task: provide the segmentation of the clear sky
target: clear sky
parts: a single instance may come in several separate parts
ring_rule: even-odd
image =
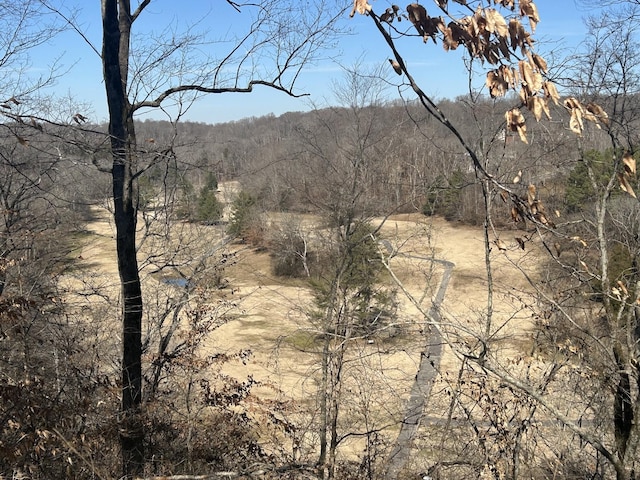
[[[326,52],[323,59],[306,69],[297,86],[298,93],[311,93],[311,98],[297,99],[263,88],[248,94],[218,94],[199,100],[189,111],[185,119],[202,122],[214,123],[270,114],[279,115],[287,111],[306,110],[310,108],[309,100],[321,105],[332,103],[332,83],[341,79],[343,74],[340,65],[351,66],[357,61],[367,69],[386,64],[391,53],[369,18],[358,15],[351,19],[345,14],[342,24],[352,32],[339,39],[335,49]],[[54,58],[69,71],[56,82],[55,90],[58,95],[69,95],[76,100],[90,105],[89,117],[98,122],[107,120],[107,111],[99,56],[76,32],[70,31],[32,52],[31,65],[34,72],[44,71]],[[427,92],[438,98],[452,98],[465,92],[468,85],[461,51],[444,53],[441,45],[425,44],[415,38],[401,45],[401,51],[412,73]],[[201,21],[197,28],[207,28],[214,36],[219,31],[229,32],[247,20],[224,0],[154,0],[140,18],[140,26],[145,29],[167,26],[178,30],[195,22]],[[585,31],[583,20],[588,11],[581,9],[579,0],[536,0],[541,20],[535,33],[541,53],[556,51],[563,57],[584,39]],[[101,45],[100,0],[53,0],[62,11],[77,10],[78,27],[99,52]],[[391,4],[386,0],[369,0],[376,12],[381,13]],[[438,11],[431,0],[421,1],[433,15]],[[398,95],[390,90],[389,99]]]

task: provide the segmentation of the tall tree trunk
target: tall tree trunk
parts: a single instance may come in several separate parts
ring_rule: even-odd
[[[631,399],[631,390],[629,374],[625,370],[626,366],[621,357],[619,344],[614,347],[614,356],[618,366],[619,378],[614,397],[614,434],[616,443],[618,458],[621,462],[625,463],[625,456],[633,426],[634,415],[633,406]]]
[[[143,473],[144,461],[144,435],[141,418],[142,379],[141,364],[142,344],[141,340],[142,300],[135,241],[137,215],[132,196],[132,154],[134,150],[131,144],[135,142],[126,91],[126,76],[128,52],[123,52],[121,46],[124,41],[128,46],[128,38],[123,38],[121,30],[122,16],[129,20],[128,2],[124,1],[119,6],[127,10],[119,13],[117,0],[102,0],[103,28],[103,47],[102,56],[106,91],[109,110],[109,132],[111,139],[113,195],[118,267],[121,285],[123,307],[122,312],[123,345],[121,370],[122,376],[122,396],[119,423],[123,476],[129,478]],[[123,35],[128,37],[128,30]]]

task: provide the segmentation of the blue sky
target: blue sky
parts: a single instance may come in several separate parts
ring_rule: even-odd
[[[335,103],[332,97],[332,83],[341,80],[343,74],[340,64],[350,66],[357,62],[369,69],[386,64],[391,53],[369,18],[358,15],[351,19],[345,14],[342,24],[351,30],[350,34],[339,38],[335,50],[327,51],[323,59],[306,69],[298,83],[297,92],[313,94],[309,98],[297,99],[266,89],[256,89],[252,94],[220,94],[201,99],[192,107],[185,118],[194,121],[214,123],[270,114],[279,115],[287,111],[306,110],[310,108],[310,100],[319,105]],[[95,121],[106,121],[107,112],[99,57],[76,32],[67,32],[32,53],[31,64],[34,72],[44,71],[54,58],[58,58],[68,72],[57,81],[55,92],[60,95],[69,95],[79,102],[87,103],[90,117]],[[468,84],[461,51],[445,53],[441,46],[430,43],[424,44],[415,37],[401,45],[401,51],[412,73],[427,92],[436,98],[453,97],[465,93]],[[178,30],[200,20],[206,15],[198,28],[208,28],[212,34],[231,32],[245,21],[247,17],[238,13],[223,0],[154,0],[140,18],[140,27],[158,30],[167,26]],[[588,12],[580,9],[574,0],[536,0],[541,20],[535,32],[541,54],[554,51],[564,57],[584,39],[585,31],[583,19]],[[78,26],[97,49],[101,48],[100,1],[58,0],[54,3],[64,10],[78,9]],[[386,0],[369,0],[379,14],[391,4]],[[437,11],[431,0],[421,1],[433,15]],[[388,98],[392,99],[398,93],[391,89]],[[154,118],[162,118],[161,114],[155,113]],[[390,78],[397,82],[400,77]]]

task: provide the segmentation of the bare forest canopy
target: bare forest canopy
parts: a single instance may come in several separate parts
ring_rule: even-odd
[[[481,224],[484,215],[477,209],[480,193],[468,154],[446,128],[436,122],[417,105],[390,102],[361,108],[335,107],[306,112],[293,112],[213,125],[185,122],[178,123],[178,159],[196,188],[201,188],[208,172],[214,174],[219,182],[237,180],[245,190],[258,197],[264,210],[276,211],[319,212],[319,173],[329,176],[333,173],[324,169],[327,157],[366,155],[367,164],[367,202],[370,215],[420,211],[444,215],[448,219]],[[514,101],[479,98],[474,104],[462,97],[456,100],[438,102],[441,109],[475,147],[487,149],[490,173],[500,182],[511,184],[516,176],[522,184],[536,184],[545,194],[551,208],[565,210],[565,181],[578,162],[581,147],[602,151],[607,150],[608,138],[595,127],[579,138],[570,130],[563,107],[552,109],[552,121],[529,124],[529,135],[533,140],[527,145],[520,141],[518,134],[505,128],[504,113]],[[166,142],[175,132],[172,123],[147,120],[139,124],[139,137],[149,145]],[[357,138],[366,126],[365,140]],[[436,210],[429,211],[429,199]],[[508,215],[502,221],[511,221]]]

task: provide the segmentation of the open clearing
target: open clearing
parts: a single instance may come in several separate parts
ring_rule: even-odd
[[[234,244],[231,249],[237,251],[237,262],[224,271],[230,283],[224,294],[236,305],[228,314],[229,321],[215,330],[205,347],[211,352],[231,353],[248,349],[253,353],[247,364],[228,362],[222,371],[243,381],[250,375],[259,383],[254,392],[264,397],[288,400],[311,407],[315,403],[318,356],[308,351],[314,348],[304,344],[311,336],[307,314],[312,306],[311,294],[302,281],[283,280],[272,275],[269,254]],[[484,321],[487,291],[483,235],[481,228],[451,224],[441,219],[408,214],[392,216],[385,221],[380,232],[387,248],[395,251],[390,266],[406,288],[420,303],[424,312],[428,311],[439,284],[443,268],[429,259],[446,260],[455,264],[441,310],[444,322],[477,331]],[[365,394],[364,384],[377,395],[374,411],[397,421],[401,419],[426,341],[423,314],[399,291],[397,321],[402,328],[400,334],[391,338],[377,338],[359,341],[353,349],[354,361],[345,376],[349,391],[356,399]],[[526,345],[531,326],[530,314],[523,310],[523,299],[530,290],[518,268],[522,267],[535,273],[537,250],[530,242],[524,252],[513,238],[523,233],[512,230],[498,233],[507,246],[507,252],[494,248],[491,253],[496,292],[494,308],[496,337],[504,338],[504,352],[517,353],[518,345]],[[111,289],[110,296],[118,298],[118,286],[114,233],[109,211],[97,210],[96,219],[86,227],[91,235],[78,257],[91,273],[93,281]],[[458,364],[455,356],[445,344],[440,365],[441,371],[454,371]],[[143,276],[145,291],[164,288],[180,288],[165,285],[152,276]],[[216,242],[221,238],[221,227],[208,227]],[[311,225],[314,218],[306,216],[305,223]],[[117,337],[111,339],[117,346]]]

